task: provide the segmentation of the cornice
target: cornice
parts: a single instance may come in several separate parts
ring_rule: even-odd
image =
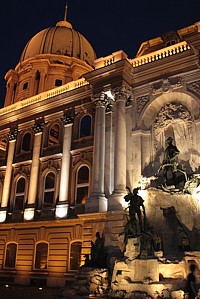
[[[111,85],[115,85],[123,82],[124,81],[129,85],[133,84],[132,83],[132,79],[133,67],[130,62],[127,58],[120,60],[113,63],[94,70],[85,74],[84,76],[88,82],[92,85],[93,89],[100,89],[109,82]]]
[[[89,84],[84,78],[80,80],[74,81],[64,85],[59,88],[56,88],[19,102],[1,109],[0,108],[0,113],[1,127],[8,124],[8,118],[11,123],[18,122],[22,122],[26,121],[30,118],[34,118],[51,114],[67,108],[67,106],[74,106],[79,104],[84,104],[86,98],[90,98],[92,93],[91,88]],[[73,88],[70,89],[70,84],[73,83]]]

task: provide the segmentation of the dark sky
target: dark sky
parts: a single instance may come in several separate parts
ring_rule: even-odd
[[[91,44],[95,50],[98,57],[105,56],[121,49],[127,53],[129,58],[134,58],[139,47],[142,42],[159,36],[169,31],[183,28],[187,26],[191,25],[200,20],[200,0],[167,0],[165,1],[159,0],[68,0],[68,21],[72,24],[73,28],[81,33]],[[0,49],[0,107],[2,107],[5,95],[5,83],[4,76],[9,69],[14,69],[18,62],[22,51],[25,45],[30,38],[43,29],[53,26],[59,21],[63,19],[66,0],[1,0],[0,11],[1,44]]]

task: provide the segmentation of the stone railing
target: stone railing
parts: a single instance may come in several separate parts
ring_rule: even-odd
[[[12,111],[15,111],[35,103],[40,102],[46,99],[48,99],[61,94],[65,93],[66,91],[70,91],[83,86],[90,84],[84,79],[86,78],[82,78],[75,81],[70,82],[59,87],[54,88],[49,91],[46,91],[34,96],[23,100],[8,106],[1,109],[0,110],[0,116],[1,116]]]
[[[155,51],[146,55],[141,56],[137,58],[131,59],[129,59],[129,61],[132,65],[133,67],[137,67],[142,65],[156,61],[167,57],[170,56],[186,51],[190,49],[190,46],[184,41],[177,44],[164,48],[160,50]]]
[[[128,58],[127,57],[127,54],[121,50],[118,51],[113,53],[112,54],[105,57],[103,57],[96,59],[94,63],[95,63],[95,69],[96,69],[110,65],[116,62],[117,61],[124,59]]]
[[[190,50],[190,46],[188,45],[186,41],[184,41],[177,44],[152,52],[146,55],[141,56],[133,59],[128,59],[126,53],[121,50],[118,51],[113,53],[112,54],[105,57],[99,58],[95,60],[95,69],[101,68],[107,66],[108,66],[118,61],[123,59],[127,59],[132,65],[133,67],[137,67],[145,64],[159,60],[185,51]]]

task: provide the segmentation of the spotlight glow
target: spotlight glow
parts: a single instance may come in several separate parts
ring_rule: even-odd
[[[63,204],[61,205],[57,205],[56,208],[56,217],[59,218],[63,218],[67,216],[68,210],[68,204]]]

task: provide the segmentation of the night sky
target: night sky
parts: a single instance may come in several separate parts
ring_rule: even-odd
[[[180,29],[193,24],[200,20],[200,0],[169,0],[165,1],[159,0],[93,0],[68,0],[68,13],[67,20],[72,24],[73,28],[81,33],[91,44],[96,52],[98,58],[122,49],[126,52],[129,58],[134,58],[141,43],[144,41],[154,38],[172,30]],[[14,69],[18,62],[22,51],[28,40],[41,30],[53,26],[64,17],[65,0],[1,0],[0,13],[1,42],[0,51],[0,107],[2,107],[5,95],[5,83],[4,76],[9,69]]]

